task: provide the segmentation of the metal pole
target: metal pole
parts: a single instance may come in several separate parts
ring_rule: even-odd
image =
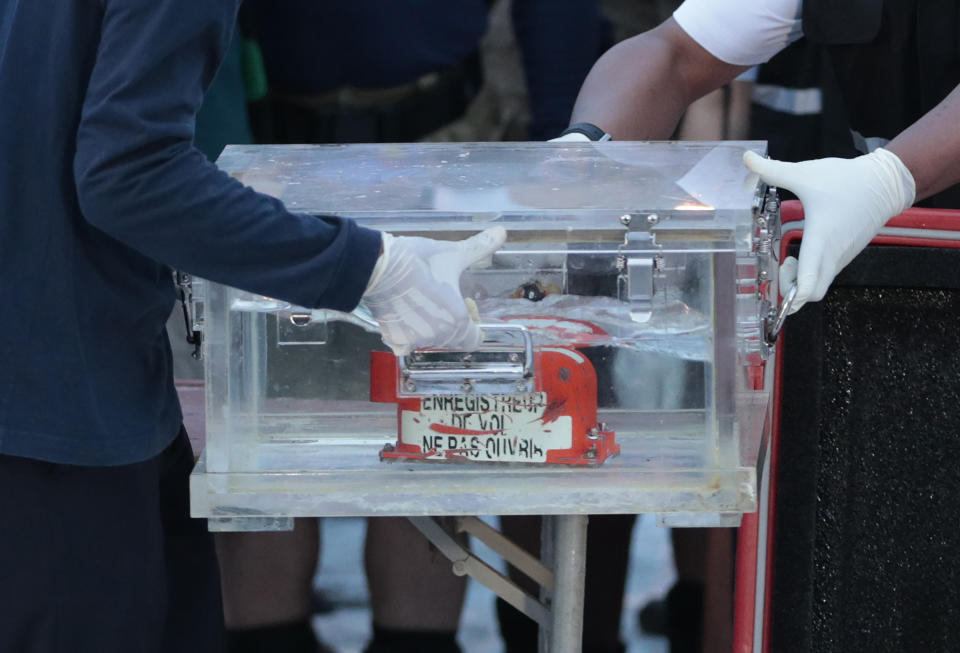
[[[541,523],[540,546],[540,561],[553,572],[555,582],[556,574],[556,569],[554,553],[555,545],[555,517],[551,515],[544,515],[539,518]],[[538,631],[538,653],[550,653],[551,640],[550,635],[550,627],[552,627],[552,612],[549,624],[542,624]],[[553,587],[541,586],[540,591],[541,602],[549,609],[552,604],[556,589],[555,583]]]
[[[550,653],[580,653],[582,644],[587,522],[589,518],[585,515],[560,515],[554,517],[554,564],[555,584],[551,609],[552,615],[552,626],[550,634]]]

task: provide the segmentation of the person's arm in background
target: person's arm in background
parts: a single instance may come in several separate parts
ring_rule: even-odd
[[[621,43],[599,60],[584,83],[571,122],[592,122],[619,139],[667,139],[690,101],[732,79],[749,65],[763,62],[799,36],[801,0],[725,0],[687,0],[670,19],[657,28]],[[821,159],[796,163],[773,162],[748,151],[744,163],[768,183],[794,191],[805,208],[804,234],[799,260],[788,259],[781,269],[781,286],[796,283],[798,289],[792,312],[808,301],[820,301],[838,272],[864,248],[886,221],[912,205],[916,197],[924,198],[960,180],[960,90],[955,90],[942,103],[884,147],[855,159]]]
[[[938,105],[886,145],[886,149],[896,154],[911,172],[916,184],[916,200],[922,200],[960,182],[960,85]]]
[[[566,127],[580,87],[600,52],[600,18],[598,0],[513,0],[511,8],[514,33],[521,52],[530,105],[531,121],[528,132],[530,140],[545,140],[559,135]]]
[[[583,85],[572,114],[571,123],[587,122],[597,125],[612,135],[615,140],[655,140],[669,138],[687,107],[692,101],[726,84],[751,66],[728,63],[712,55],[685,32],[671,17],[655,29],[626,40],[612,48],[597,61]]]
[[[230,0],[143,2],[139,0],[105,0],[100,42],[79,125],[74,167],[78,198],[84,217],[98,229],[156,260],[212,280],[308,306],[352,310],[363,293],[380,250],[380,234],[349,221],[291,214],[280,201],[254,192],[216,168],[192,145],[194,122],[206,85],[210,82],[228,44],[236,19],[237,2]]]

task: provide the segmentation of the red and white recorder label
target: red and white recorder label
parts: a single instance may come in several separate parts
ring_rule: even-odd
[[[427,459],[465,458],[478,461],[529,462],[545,462],[548,450],[569,449],[572,445],[572,418],[568,415],[558,415],[555,406],[550,406],[546,391],[514,395],[441,395],[421,397],[419,411],[401,410],[401,440],[403,444],[417,446]]]

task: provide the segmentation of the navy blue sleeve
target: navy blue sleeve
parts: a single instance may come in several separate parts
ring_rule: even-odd
[[[350,310],[358,303],[380,250],[380,234],[347,220],[299,215],[288,212],[280,201],[252,191],[210,164],[192,144],[195,117],[204,95],[228,44],[236,20],[237,0],[106,0],[96,61],[84,101],[74,163],[78,197],[84,217],[101,231],[158,261],[211,280],[307,306]]]
[[[515,0],[512,4],[512,15],[515,33],[522,55],[529,93],[532,119],[528,135],[533,140],[543,140],[556,137],[568,126],[573,107],[583,81],[599,54],[600,15],[597,0]]]

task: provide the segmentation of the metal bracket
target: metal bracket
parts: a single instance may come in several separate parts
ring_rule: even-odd
[[[536,622],[542,629],[551,629],[551,613],[548,607],[522,589],[511,580],[474,555],[460,544],[453,536],[431,517],[408,517],[410,522],[453,563],[453,573],[460,576],[468,575],[485,586],[508,603]],[[493,542],[491,546],[509,562],[525,573],[528,569],[534,573],[530,578],[547,580],[552,588],[553,584],[553,573],[532,557],[499,533],[484,524],[480,527],[475,516],[455,519],[458,532],[478,533],[477,537],[486,543]],[[519,552],[525,555],[515,555]]]
[[[661,513],[656,516],[656,525],[660,527],[673,528],[706,528],[739,527],[742,520],[742,513]]]
[[[213,532],[261,532],[292,531],[294,527],[294,517],[269,517],[247,516],[234,516],[230,517],[208,517],[208,531]]]
[[[475,516],[458,517],[455,522],[457,531],[467,533],[481,541],[510,564],[543,587],[552,592],[554,588],[554,576],[552,571],[538,559],[511,541],[501,533]]]
[[[453,572],[458,575],[469,575],[529,617],[540,625],[540,651],[552,653],[577,653],[581,652],[585,579],[587,515],[554,515],[541,517],[541,552],[543,563],[521,549],[501,534],[474,517],[460,517],[453,520],[455,526],[447,530],[431,517],[408,517],[411,523],[453,563]],[[498,553],[509,563],[541,585],[541,600],[537,599],[523,591],[513,582],[476,557],[455,539],[455,532],[466,532],[484,542]],[[552,571],[543,562],[552,566]]]
[[[325,319],[315,319],[316,316],[325,316],[325,312],[321,310],[313,311],[308,311],[301,309],[277,311],[276,318],[277,346],[313,345],[325,345],[329,339],[329,321]]]

